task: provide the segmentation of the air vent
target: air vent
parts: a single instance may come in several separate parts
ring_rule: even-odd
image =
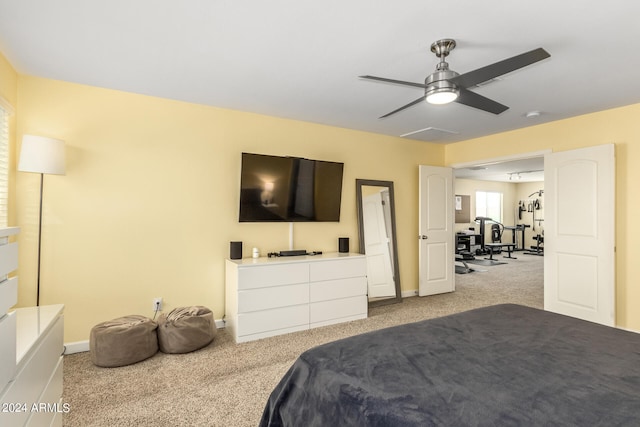
[[[425,128],[414,131],[400,135],[400,137],[406,137],[425,132],[429,132],[430,135],[436,136],[439,134],[443,134],[448,135],[457,134],[460,132],[450,130],[433,127],[428,127],[426,128]]]

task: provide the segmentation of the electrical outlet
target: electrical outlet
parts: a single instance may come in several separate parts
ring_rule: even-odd
[[[152,310],[155,312],[160,311],[162,311],[162,297],[158,297],[153,299],[153,306]]]

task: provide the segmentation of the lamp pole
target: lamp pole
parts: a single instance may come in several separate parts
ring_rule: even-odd
[[[44,173],[40,173],[40,191],[39,214],[38,242],[37,265],[37,281],[36,285],[37,289],[36,300],[36,306],[40,306],[40,291],[41,257],[42,228],[43,200],[43,191]]]

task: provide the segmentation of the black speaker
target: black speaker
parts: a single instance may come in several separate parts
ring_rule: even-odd
[[[240,241],[231,241],[230,244],[230,259],[242,259],[242,242]]]
[[[340,253],[348,253],[349,251],[349,238],[345,237],[340,237],[338,240],[338,249]]]

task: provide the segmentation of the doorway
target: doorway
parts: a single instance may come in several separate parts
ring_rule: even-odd
[[[467,211],[464,216],[456,216],[456,232],[465,232],[472,228],[484,237],[485,242],[490,243],[497,240],[491,238],[492,233],[498,232],[502,243],[514,243],[516,251],[543,252],[544,224],[544,157],[542,153],[525,154],[522,158],[492,159],[469,165],[453,165],[455,181],[454,187],[456,196],[468,202]],[[474,219],[478,217],[490,218],[482,224]]]
[[[542,309],[544,300],[544,209],[546,204],[544,198],[544,155],[548,152],[535,152],[516,156],[488,159],[467,164],[453,165],[456,208],[465,210],[456,212],[455,230],[456,236],[456,285],[486,290],[494,284],[513,281],[513,291],[526,296],[525,302]],[[513,247],[491,248],[490,245],[497,243],[513,244]],[[520,300],[514,295],[514,301],[520,304]],[[510,289],[506,286],[501,286],[502,291]],[[458,250],[458,242],[463,243]]]
[[[551,311],[611,326],[615,325],[615,150],[613,143],[553,153],[547,152],[544,157],[544,185],[548,185],[547,212],[547,254],[544,258],[543,292],[545,309]],[[495,161],[451,166],[455,170],[463,169],[474,170],[489,170],[491,165],[506,164],[512,159],[496,159]],[[514,160],[532,159],[537,156],[521,155]],[[511,181],[517,171],[507,172]],[[544,219],[538,217],[537,222],[541,228]],[[543,189],[537,192],[539,197],[543,194]]]

